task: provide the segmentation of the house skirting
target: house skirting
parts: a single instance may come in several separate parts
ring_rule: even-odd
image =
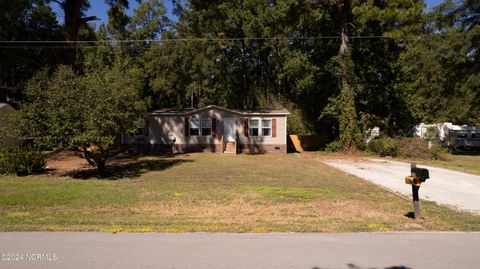
[[[237,147],[239,153],[259,154],[264,153],[287,153],[287,149],[286,145],[278,144],[280,145],[260,144],[238,144]],[[197,144],[193,145],[189,144],[173,144],[173,152],[176,153],[203,152],[221,153],[222,148],[222,144]],[[135,152],[144,153],[170,153],[172,150],[172,146],[167,144],[126,144],[124,146],[126,150]]]
[[[253,154],[260,153],[258,154],[265,153],[287,153],[287,149],[286,145],[278,144],[279,145],[271,144],[241,144],[239,145],[238,146],[238,151],[241,153],[246,153]]]

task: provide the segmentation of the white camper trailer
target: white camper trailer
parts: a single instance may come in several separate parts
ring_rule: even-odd
[[[455,125],[451,123],[433,124],[426,124],[422,123],[416,126],[415,125],[413,132],[414,136],[420,137],[426,139],[434,140],[438,140],[440,144],[453,150],[461,151],[480,150],[480,126]]]

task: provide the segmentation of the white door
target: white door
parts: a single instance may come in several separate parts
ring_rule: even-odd
[[[231,142],[235,141],[236,134],[235,129],[235,124],[236,122],[234,118],[224,118],[224,140],[227,141],[231,141]]]

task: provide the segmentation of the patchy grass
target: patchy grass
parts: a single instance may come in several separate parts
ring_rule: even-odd
[[[385,157],[386,159],[390,159],[402,161],[407,162],[415,162],[420,165],[428,165],[437,167],[450,169],[462,172],[471,173],[471,174],[480,175],[480,153],[476,155],[472,154],[470,155],[452,154],[448,153],[442,155],[443,160],[437,160],[421,158],[397,158]],[[368,152],[362,152],[351,154],[339,153],[335,153],[317,152],[315,153],[309,153],[305,154],[313,158],[338,159],[346,159],[344,158],[353,159],[378,158],[383,158]]]
[[[445,160],[436,160],[414,159],[402,159],[405,161],[411,162],[415,162],[419,164],[429,165],[438,167],[451,169],[459,171],[473,174],[480,175],[480,155],[466,155],[448,154],[444,154]]]
[[[0,177],[0,231],[84,231],[133,232],[290,232],[424,231],[429,230],[456,231],[480,231],[480,216],[454,210],[428,202],[421,202],[425,220],[420,221],[405,217],[412,209],[411,202],[369,183],[324,165],[316,158],[300,158],[294,154],[284,155],[250,155],[228,156],[217,154],[193,154],[171,157],[138,157],[119,165],[121,173],[110,172],[115,176],[102,178],[84,171],[77,178],[56,176]],[[124,174],[124,179],[111,180]],[[70,173],[73,177],[79,173]]]

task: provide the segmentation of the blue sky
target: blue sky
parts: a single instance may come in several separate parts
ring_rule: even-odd
[[[104,0],[90,0],[91,6],[87,13],[88,16],[96,16],[101,19],[95,22],[98,26],[102,23],[106,23],[108,19],[107,11],[109,7],[106,5]],[[428,10],[442,2],[442,0],[424,0],[427,5],[427,10]],[[172,17],[172,4],[170,0],[165,0],[164,3],[167,9],[169,17]],[[62,21],[63,13],[56,4],[51,4],[57,14],[60,22]],[[129,14],[132,14],[133,10],[139,5],[135,0],[130,0],[130,8],[128,11]]]

